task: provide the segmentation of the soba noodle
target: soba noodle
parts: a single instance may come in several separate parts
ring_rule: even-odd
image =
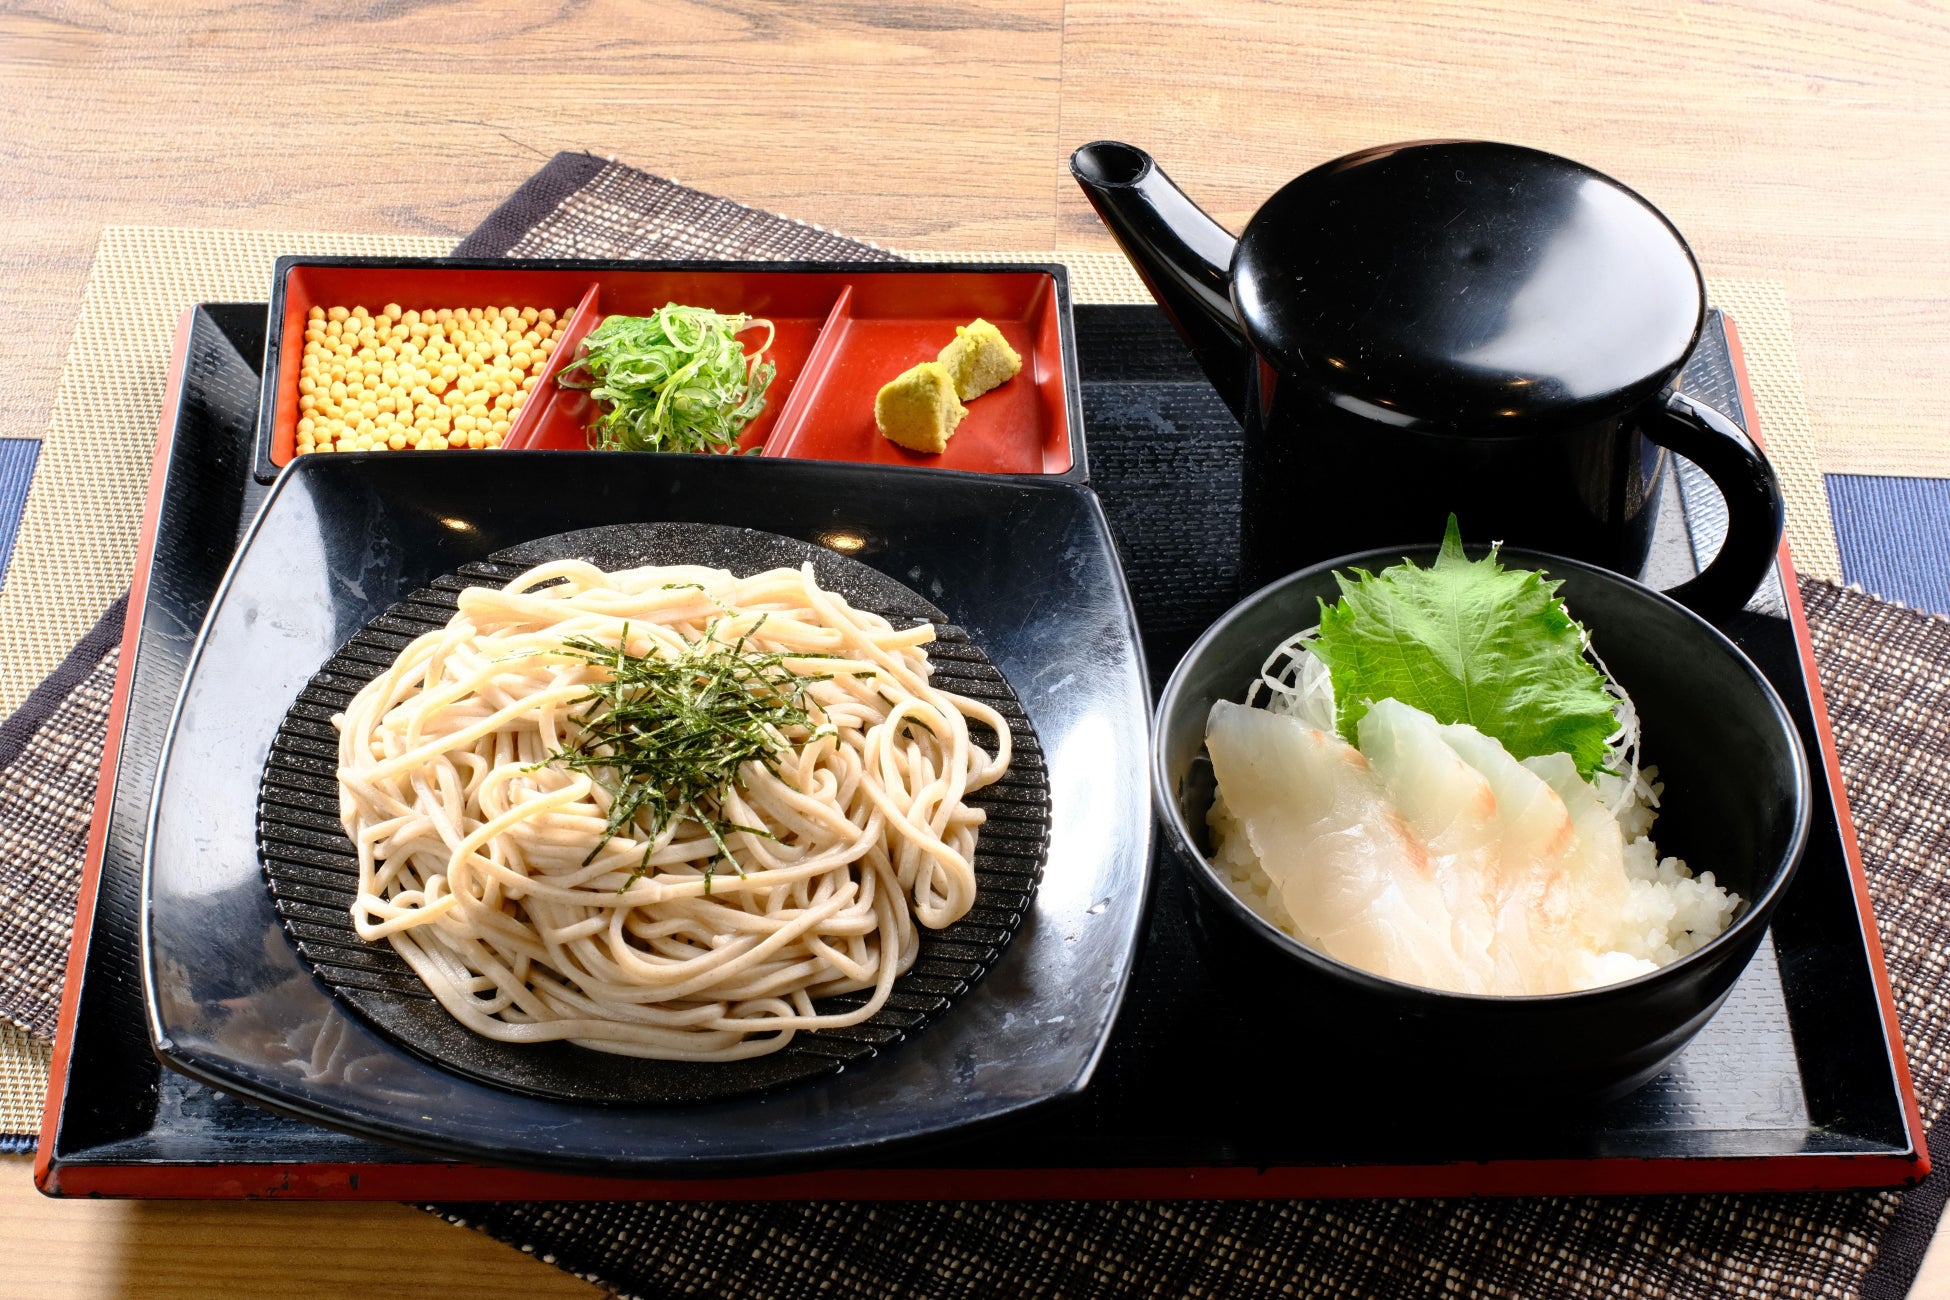
[[[1010,761],[1010,729],[989,706],[930,686],[929,624],[899,629],[818,586],[810,565],[741,577],[702,567],[648,567],[612,573],[574,560],[545,563],[499,589],[467,589],[450,624],[417,639],[339,715],[341,817],[360,858],[360,887],[351,913],[362,938],[389,941],[450,1013],[475,1033],[514,1043],[566,1040],[599,1050],[658,1059],[725,1061],[776,1052],[799,1031],[856,1024],[875,1015],[918,952],[918,924],[936,930],[961,918],[975,901],[974,849],[984,814],[963,798],[1002,777]],[[646,812],[604,840],[617,781],[612,770],[550,762],[575,742],[607,667],[564,646],[572,638],[616,648],[627,636],[627,654],[674,657],[698,650],[783,655],[812,723],[778,735],[770,761],[746,761],[721,792],[717,814],[723,847],[697,818],[675,818],[655,832]],[[813,1000],[865,989],[872,995],[857,1008],[819,1011]],[[969,719],[986,724],[999,740],[993,756],[970,740]]]

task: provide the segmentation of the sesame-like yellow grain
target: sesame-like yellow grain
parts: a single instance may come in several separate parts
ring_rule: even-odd
[[[527,396],[538,384],[565,320],[555,309],[498,305],[462,308],[407,308],[389,301],[376,312],[363,305],[308,308],[298,382],[300,413],[294,448],[299,455],[336,451],[482,449],[500,447]]]

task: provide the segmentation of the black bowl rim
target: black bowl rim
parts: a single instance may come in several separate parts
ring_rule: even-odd
[[[1495,550],[1499,560],[1546,572],[1574,570],[1617,585],[1690,621],[1719,652],[1731,658],[1761,694],[1792,754],[1794,826],[1783,860],[1770,882],[1721,935],[1665,966],[1621,981],[1581,990],[1543,994],[1480,994],[1437,989],[1379,975],[1315,950],[1254,912],[1222,880],[1191,834],[1178,807],[1162,744],[1164,720],[1173,712],[1191,664],[1228,633],[1246,613],[1288,589],[1335,570],[1374,569],[1438,550],[1434,543],[1373,548],[1312,565],[1272,581],[1238,601],[1203,632],[1177,663],[1153,711],[1150,760],[1154,806],[1180,856],[1197,864],[1201,884],[1254,933],[1283,954],[1326,975],[1374,993],[1422,999],[1436,1005],[1498,1007],[1597,1001],[1632,996],[1637,990],[1683,980],[1688,972],[1712,963],[1758,928],[1764,928],[1799,866],[1810,834],[1811,800],[1806,749],[1780,695],[1752,660],[1713,624],[1661,592],[1613,570],[1551,553],[1502,546],[1468,545],[1472,559]]]

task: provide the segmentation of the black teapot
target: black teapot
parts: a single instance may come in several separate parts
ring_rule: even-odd
[[[1489,142],[1427,141],[1364,150],[1314,168],[1275,193],[1235,241],[1135,146],[1100,140],[1075,151],[1072,173],[1246,430],[1241,547],[1247,579],[1255,585],[1340,554],[1430,540],[1454,511],[1468,537],[1565,554],[1634,576],[1648,557],[1668,449],[1696,462],[1722,490],[1731,520],[1723,549],[1701,574],[1667,593],[1711,619],[1737,612],[1765,576],[1782,536],[1783,500],[1773,471],[1757,447],[1719,412],[1670,389],[1703,328],[1705,297],[1697,262],[1675,227],[1643,198],[1591,168],[1536,150]]]

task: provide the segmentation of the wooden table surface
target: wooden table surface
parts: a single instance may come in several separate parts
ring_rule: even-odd
[[[847,0],[754,0],[503,4],[181,0],[147,6],[17,0],[0,12],[0,437],[41,433],[101,226],[124,223],[462,234],[557,149],[586,149],[839,231],[906,248],[1085,248],[1107,243],[1064,170],[1072,147],[1105,136],[1141,144],[1220,219],[1237,228],[1276,185],[1310,165],[1367,144],[1442,136],[1499,138],[1571,155],[1627,181],[1674,218],[1710,274],[1783,280],[1825,470],[1950,475],[1950,19],[1939,4],[1879,0],[1585,5],[1578,0],[1277,4],[1246,0],[1011,0],[886,6]],[[258,1293],[401,1295],[456,1281],[478,1296],[590,1294],[588,1287],[480,1237],[400,1207],[54,1205],[32,1196],[22,1162],[0,1162],[0,1240],[39,1245],[10,1259],[8,1288],[46,1296]],[[355,1240],[383,1248],[384,1270],[355,1272],[312,1243]]]

